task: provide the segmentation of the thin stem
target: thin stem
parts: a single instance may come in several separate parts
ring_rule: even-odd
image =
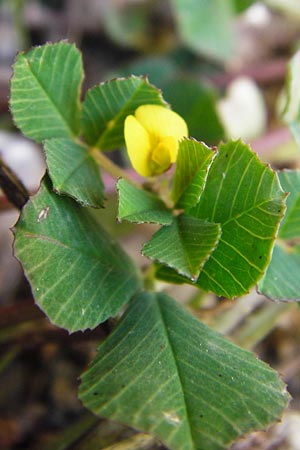
[[[151,291],[155,291],[156,285],[156,281],[155,274],[156,270],[154,264],[152,264],[148,266],[144,272],[144,286],[146,290]]]
[[[139,188],[143,187],[137,182],[128,176],[127,172],[121,168],[108,158],[99,149],[95,147],[93,147],[89,150],[91,155],[94,159],[97,164],[108,173],[118,180],[118,178],[122,178],[124,179],[133,185]]]

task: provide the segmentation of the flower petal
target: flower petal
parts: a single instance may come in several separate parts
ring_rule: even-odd
[[[151,164],[151,169],[154,175],[157,175],[164,172],[170,167],[171,163],[171,158],[169,146],[164,143],[165,142],[160,142],[154,149],[152,152],[150,166]]]
[[[151,154],[151,144],[149,136],[147,132],[143,127],[133,115],[130,115],[126,117],[124,124],[124,133],[125,141],[129,157],[133,167],[139,174],[146,177],[152,175],[151,170],[149,163],[150,158]]]
[[[135,117],[148,132],[149,135],[159,140],[164,137],[173,136],[176,140],[180,140],[184,137],[188,137],[188,131],[187,126],[183,118],[173,111],[165,107],[157,105],[141,105],[135,112]],[[155,144],[152,137],[151,141],[153,146]]]

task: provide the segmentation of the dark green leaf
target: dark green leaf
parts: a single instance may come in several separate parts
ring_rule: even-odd
[[[181,215],[173,219],[171,226],[164,226],[154,234],[150,241],[145,244],[142,251],[143,255],[165,264],[175,269],[180,273],[195,281],[198,277],[201,269],[217,245],[221,235],[221,229],[218,224],[210,223],[188,216]]]
[[[161,264],[156,264],[155,275],[156,278],[165,281],[169,283],[176,284],[192,283],[191,280],[179,274],[176,270]]]
[[[61,194],[67,194],[85,206],[99,207],[103,206],[104,197],[103,192],[104,187],[100,175],[99,169],[93,158],[89,154],[87,148],[69,139],[52,139],[46,141],[44,146],[46,154],[48,167],[50,175],[55,191]]]
[[[240,141],[232,141],[226,144],[222,144],[209,172],[204,190],[200,198],[199,204],[188,213],[191,215],[215,223],[220,223],[222,230],[222,235],[218,246],[202,269],[197,283],[201,288],[230,298],[244,294],[261,278],[271,258],[271,254],[280,221],[285,209],[284,199],[285,195],[281,190],[277,176],[268,166],[260,162],[257,156],[252,152],[248,146]]]
[[[142,223],[148,222],[149,223],[169,224],[172,222],[173,218],[172,212],[165,205],[162,200],[152,193],[136,187],[131,184],[124,179],[120,179],[117,184],[117,187],[119,195],[118,219],[123,220],[123,219],[131,222]]]
[[[89,214],[86,208],[81,207],[69,197],[61,197],[53,193],[48,181],[42,185],[40,192],[25,206],[15,231],[15,249],[16,255],[23,265],[27,276],[31,284],[36,301],[54,323],[71,331],[93,328],[111,316],[115,316],[120,310],[141,287],[136,268],[128,257],[122,250]]]
[[[230,1],[218,0],[172,0],[171,3],[173,5],[179,33],[183,42],[194,51],[204,54],[215,59],[225,60],[233,54],[233,24],[234,12],[232,3]]]
[[[255,358],[253,354],[236,346],[203,324],[165,294],[143,293],[134,300],[114,331],[99,348],[97,355],[91,366],[83,376],[80,388],[80,397],[84,404],[98,415],[128,424],[156,435],[172,450],[219,450],[227,448],[232,440],[250,430],[263,428],[279,418],[288,400],[284,385],[275,371]]]
[[[279,237],[282,239],[292,239],[296,238],[300,239],[300,171],[296,170],[293,171],[289,170],[285,170],[278,173],[280,182],[284,190],[289,193],[286,201],[287,209],[279,231]]]
[[[126,116],[132,114],[140,105],[149,104],[166,105],[161,95],[160,91],[153,86],[143,77],[133,76],[127,79],[116,79],[109,82],[103,83],[89,90],[83,105],[83,117],[82,121],[83,131],[86,141],[91,145],[98,147],[102,150],[110,150],[124,145],[124,136],[123,129]]]
[[[53,44],[47,44],[43,46],[34,48],[27,53],[19,53],[14,68],[14,73],[11,84],[11,97],[10,104],[15,123],[25,135],[40,142],[47,138],[70,137],[79,134],[80,122],[80,94],[83,72],[81,55],[74,45],[63,42]]]
[[[179,148],[172,188],[172,196],[175,202],[175,208],[189,209],[195,205],[199,200],[202,191],[204,187],[207,176],[207,173],[212,162],[215,152],[204,144],[193,140],[189,140],[185,139],[180,143]]]

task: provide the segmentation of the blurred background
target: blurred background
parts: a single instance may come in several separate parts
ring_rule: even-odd
[[[8,106],[10,76],[17,52],[27,50],[32,46],[65,39],[74,42],[82,51],[85,71],[84,90],[108,79],[132,74],[147,75],[151,83],[162,89],[164,97],[188,123],[190,135],[213,146],[229,138],[241,138],[250,144],[263,161],[270,163],[273,168],[299,168],[299,151],[281,115],[285,102],[285,82],[288,62],[300,45],[300,0],[46,0],[0,0],[0,157],[20,178],[31,194],[36,191],[45,169],[42,149],[20,135],[13,123]],[[19,213],[0,191],[0,449],[64,450],[133,449],[163,449],[161,445],[141,441],[135,430],[96,418],[82,407],[76,396],[78,378],[94,354],[97,343],[107,335],[110,324],[105,324],[90,332],[69,334],[50,324],[34,303],[30,290],[18,262],[12,256],[12,234],[9,229],[16,222]],[[300,316],[297,304],[275,304],[253,292],[244,298],[229,302],[191,288],[163,286],[172,295],[189,306],[199,318],[243,347],[251,349],[281,373],[294,399],[281,424],[273,427],[266,433],[254,433],[233,445],[231,449],[300,450]],[[128,224],[116,225],[115,220],[116,208],[113,182],[107,179],[108,202],[106,211],[93,213],[121,242],[140,265],[146,264],[139,254],[142,243],[153,233],[153,226],[134,227]],[[127,162],[122,152],[113,153],[113,157],[126,167]]]

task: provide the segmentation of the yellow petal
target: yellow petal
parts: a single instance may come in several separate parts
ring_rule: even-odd
[[[170,162],[172,163],[176,162],[179,145],[179,142],[173,137],[169,136],[164,138],[159,142],[165,147],[168,147],[169,152],[170,156]]]
[[[129,157],[133,167],[139,174],[146,177],[152,175],[149,163],[151,154],[151,144],[149,136],[147,132],[134,116],[130,115],[126,117],[124,124],[124,133],[125,141]]]
[[[170,166],[171,164],[171,159],[170,150],[168,145],[165,145],[168,143],[160,142],[153,150],[151,156],[151,160],[150,164],[151,170],[153,173],[153,175],[157,174],[156,175],[166,171]]]
[[[135,117],[148,132],[151,137],[152,145],[155,145],[155,139],[160,140],[165,137],[174,137],[177,141],[188,136],[188,131],[187,126],[183,118],[173,111],[165,107],[157,105],[141,105],[135,112]]]

